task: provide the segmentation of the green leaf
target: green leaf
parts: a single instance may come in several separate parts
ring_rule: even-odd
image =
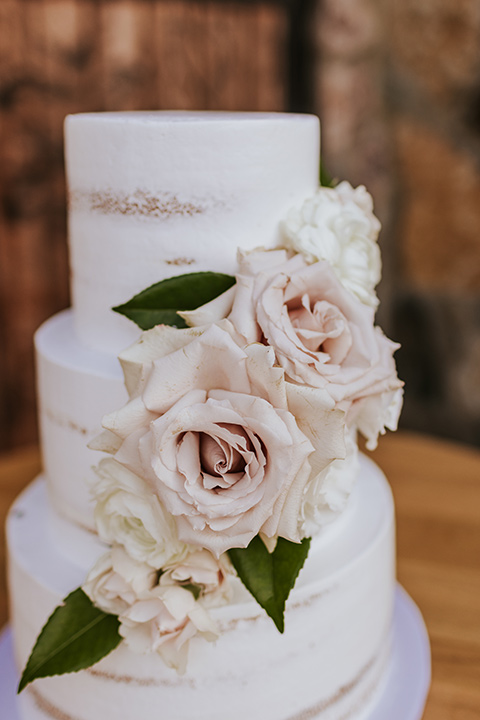
[[[189,583],[187,582],[188,583],[184,583],[180,586],[192,593],[196,601],[200,597],[202,589],[199,585],[193,583]]]
[[[79,588],[71,593],[52,614],[39,635],[23,673],[18,688],[19,693],[31,682],[37,678],[73,672],[90,667],[113,650],[122,639],[118,632],[119,622],[117,617],[106,613],[94,606],[86,594]]]
[[[272,619],[280,632],[284,632],[284,613],[286,600],[307,557],[311,542],[308,537],[298,544],[279,538],[273,553],[269,553],[261,538],[257,535],[245,549],[234,548],[228,551],[229,556],[241,580],[249,591]]]
[[[338,183],[331,176],[328,171],[321,160],[320,167],[320,186],[329,188],[333,188]]]
[[[229,275],[211,272],[199,272],[172,277],[155,284],[140,293],[124,304],[113,308],[114,311],[124,315],[133,321],[143,330],[148,330],[159,324],[173,325],[179,328],[186,328],[185,322],[177,315],[177,311],[193,310],[216,298],[235,284],[235,278]]]

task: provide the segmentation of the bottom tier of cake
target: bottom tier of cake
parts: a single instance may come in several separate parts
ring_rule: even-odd
[[[104,720],[107,716],[120,720],[246,720],[364,720],[381,687],[389,656],[395,583],[394,510],[389,486],[379,469],[369,460],[362,457],[359,481],[344,515],[312,543],[311,553],[287,604],[285,633],[280,635],[269,618],[239,584],[234,603],[212,612],[222,632],[216,644],[192,640],[187,673],[181,676],[166,667],[157,655],[136,656],[122,645],[90,670],[36,681],[19,696],[21,720]],[[94,535],[58,519],[48,504],[44,480],[39,478],[22,494],[12,509],[7,527],[10,561],[11,614],[16,661],[23,668],[42,625],[53,610],[70,591],[81,584],[96,555],[104,551]]]

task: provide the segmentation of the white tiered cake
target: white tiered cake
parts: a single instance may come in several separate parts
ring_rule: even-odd
[[[91,487],[96,477],[91,468],[101,456],[86,447],[101,431],[102,417],[128,402],[117,354],[140,336],[139,328],[110,309],[163,278],[205,270],[235,274],[238,250],[271,249],[281,244],[280,221],[292,207],[299,207],[318,190],[319,121],[311,116],[269,114],[173,113],[90,113],[66,118],[66,154],[70,202],[69,223],[73,308],[50,319],[37,333],[39,407],[45,475],[34,482],[16,502],[8,522],[10,585],[15,654],[19,669],[24,667],[40,630],[55,607],[79,585],[106,548],[95,533]],[[220,632],[216,643],[192,639],[186,672],[179,675],[155,653],[137,655],[123,643],[93,667],[75,673],[37,679],[19,697],[22,720],[102,720],[109,715],[121,720],[149,717],[168,720],[289,720],[365,718],[379,691],[389,655],[395,579],[393,503],[386,479],[370,460],[361,457],[357,483],[342,513],[313,537],[310,553],[287,603],[284,634],[279,634],[272,621],[235,577],[231,601],[209,611]]]

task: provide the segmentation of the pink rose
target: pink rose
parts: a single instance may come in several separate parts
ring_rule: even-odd
[[[356,420],[359,427],[373,433],[367,436],[373,445],[377,434],[384,426],[393,427],[392,413],[385,411],[375,429],[371,421],[363,422],[360,409],[351,406],[368,398],[376,398],[375,403],[361,403],[369,413],[374,404],[378,409],[385,407],[384,394],[400,396],[399,390],[403,384],[397,377],[393,355],[398,345],[389,340],[374,323],[374,310],[342,286],[328,262],[320,261],[309,265],[300,253],[292,256],[284,250],[239,253],[239,269],[236,285],[221,297],[195,311],[181,314],[193,327],[200,317],[203,322],[216,321],[225,314],[246,343],[260,342],[273,348],[277,362],[285,371],[286,379],[302,385],[325,389],[339,407],[349,412],[348,422]]]
[[[182,561],[165,568],[160,578],[159,584],[163,587],[175,585],[193,587],[200,596],[203,607],[215,607],[230,602],[232,597],[232,589],[228,579],[228,574],[235,574],[226,554],[217,559],[207,550],[201,549],[190,554]]]
[[[185,672],[188,656],[189,641],[196,636],[200,636],[209,641],[217,640],[218,634],[216,626],[203,606],[195,600],[194,595],[188,590],[176,585],[163,587],[159,585],[149,592],[149,597],[139,598],[119,617],[120,623],[119,632],[133,652],[144,653],[157,652],[168,666],[174,668],[180,673]]]
[[[292,541],[300,541],[299,526],[300,509],[305,487],[313,473],[318,474],[335,458],[345,455],[343,413],[336,410],[330,397],[321,389],[303,389],[285,382],[283,369],[274,366],[274,351],[258,343],[241,348],[230,322],[225,321],[204,329],[179,330],[161,325],[143,334],[141,340],[120,356],[131,400],[124,408],[103,419],[108,432],[96,446],[113,453],[117,461],[147,481],[152,491],[175,518],[180,539],[189,544],[206,548],[217,556],[233,547],[245,547],[259,532],[269,538],[281,536]]]
[[[195,551],[187,555],[179,562],[168,565],[160,575],[148,565],[135,560],[120,546],[114,545],[109,552],[100,558],[88,576],[83,589],[97,607],[118,616],[120,623],[119,631],[132,651],[139,653],[157,652],[169,666],[183,672],[186,665],[189,641],[196,636],[201,636],[208,640],[215,640],[218,634],[216,627],[209,615],[207,609],[221,606],[230,601],[232,592],[227,575],[231,570],[227,558],[216,559],[206,550]]]

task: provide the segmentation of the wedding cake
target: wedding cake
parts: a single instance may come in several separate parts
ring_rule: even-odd
[[[73,115],[65,120],[72,308],[48,320],[36,334],[39,410],[44,471],[18,499],[8,519],[9,573],[15,656],[22,677],[19,698],[20,720],[135,720],[141,717],[166,720],[337,720],[366,718],[381,689],[389,658],[395,581],[394,508],[387,482],[373,462],[357,452],[357,431],[374,447],[379,434],[396,427],[402,392],[392,357],[396,347],[374,324],[380,267],[377,239],[379,228],[367,190],[344,183],[319,189],[319,123],[314,116],[283,114],[151,112]]]

